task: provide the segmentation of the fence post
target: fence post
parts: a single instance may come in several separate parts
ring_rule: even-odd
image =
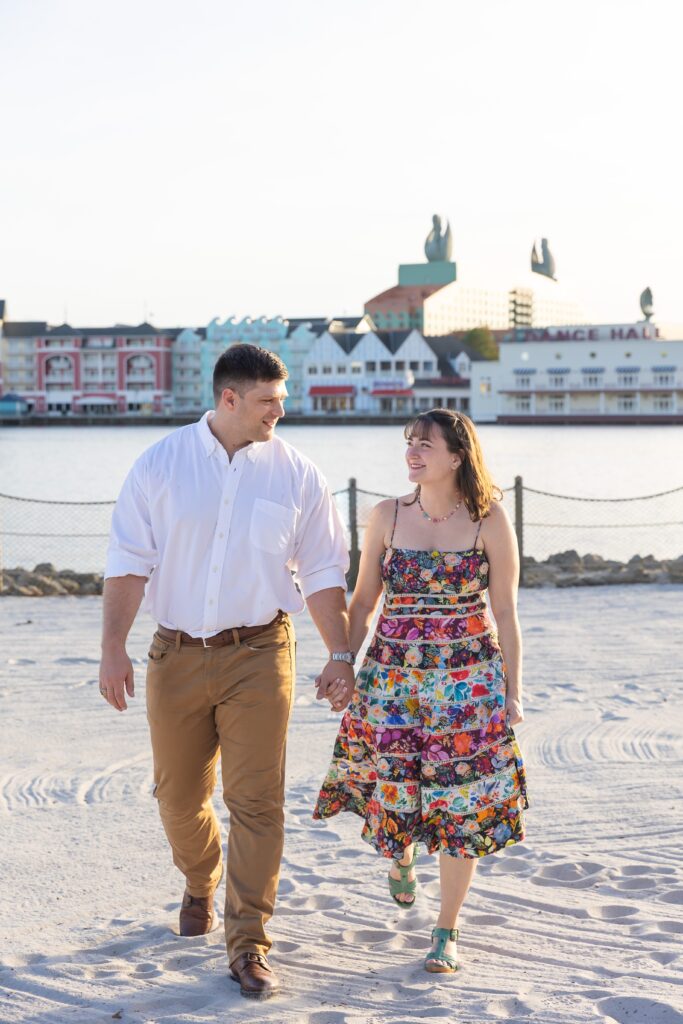
[[[514,484],[515,500],[515,530],[517,538],[520,566],[519,584],[523,587],[524,567],[523,523],[523,481],[521,476],[516,476]]]
[[[357,581],[360,557],[358,535],[357,492],[357,482],[356,478],[349,478],[349,494],[348,503],[350,546],[350,563],[348,575],[348,585],[349,589],[353,589]]]

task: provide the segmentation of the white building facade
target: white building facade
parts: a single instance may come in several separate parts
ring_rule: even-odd
[[[474,363],[472,377],[472,415],[476,422],[535,423],[570,422],[574,423],[683,422],[683,340],[663,339],[654,323],[640,322],[626,325],[595,325],[518,330],[501,343],[499,361]]]

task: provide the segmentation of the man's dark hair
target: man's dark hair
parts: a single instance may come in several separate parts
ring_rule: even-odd
[[[213,390],[215,401],[219,402],[224,389],[231,388],[241,395],[258,382],[266,382],[288,379],[288,371],[283,361],[276,355],[268,350],[252,344],[241,343],[231,346],[222,353],[215,364],[213,375]]]

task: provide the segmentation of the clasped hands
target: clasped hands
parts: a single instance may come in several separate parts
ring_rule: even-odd
[[[325,666],[321,674],[316,677],[314,684],[316,688],[316,699],[321,700],[326,697],[334,711],[341,711],[345,709],[351,699],[355,686],[355,677],[353,667],[345,662],[334,662],[330,660]]]

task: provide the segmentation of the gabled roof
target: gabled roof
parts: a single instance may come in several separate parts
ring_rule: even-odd
[[[463,339],[469,332],[465,331],[441,336],[426,336],[425,340],[437,357],[448,360],[456,357],[463,352],[469,357],[472,362],[486,361],[484,357],[477,351],[464,343]]]

